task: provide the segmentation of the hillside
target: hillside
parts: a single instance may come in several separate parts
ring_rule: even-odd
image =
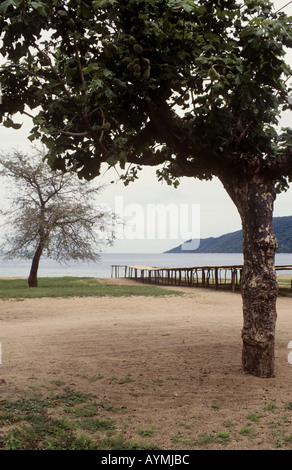
[[[242,253],[242,230],[222,235],[218,237],[212,237],[200,240],[200,246],[195,250],[182,250],[182,244],[169,250],[165,253],[186,253],[190,252],[203,253]],[[292,216],[285,217],[275,217],[273,221],[275,234],[277,238],[279,247],[278,248],[278,253],[292,253]]]

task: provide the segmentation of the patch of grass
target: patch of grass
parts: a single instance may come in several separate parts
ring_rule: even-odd
[[[89,418],[94,417],[98,414],[101,407],[102,407],[99,403],[93,402],[89,402],[91,403],[87,403],[83,406],[76,408],[73,409],[76,418]],[[69,408],[68,412],[72,412]]]
[[[110,382],[114,382],[121,385],[124,384],[134,382],[134,380],[129,373],[126,377],[119,379],[115,376],[110,377],[109,380]]]
[[[200,433],[198,437],[198,440],[196,441],[196,445],[201,446],[205,446],[209,444],[214,442],[215,440],[215,438],[209,434],[207,433]]]
[[[126,377],[119,380],[118,381],[117,383],[120,384],[122,384],[134,382],[134,380],[129,373]]]
[[[45,397],[38,396],[12,401],[3,399],[0,403],[0,450],[133,450],[159,449],[156,444],[127,440],[120,434],[121,430],[111,417],[103,415],[112,408],[104,406],[102,402],[96,402],[91,395],[78,392],[67,388],[63,393]],[[151,436],[151,429],[140,432],[143,437]]]
[[[4,412],[5,413],[0,413],[0,428],[8,424],[13,424],[17,423],[21,421],[21,418],[20,418],[16,416],[12,413]]]
[[[279,297],[292,297],[291,280],[292,279],[283,278],[279,277],[278,280],[279,291],[278,292]]]
[[[292,434],[289,435],[284,438],[284,440],[286,444],[291,444],[292,442]]]
[[[215,410],[219,410],[220,409],[220,405],[216,404],[217,403],[212,403],[211,406],[212,409]]]
[[[122,438],[124,437],[113,438],[115,437],[107,437],[100,442],[98,446],[98,450],[158,450],[159,448],[155,443],[151,444],[142,443],[138,441],[127,441]]]
[[[154,432],[155,428],[153,425],[151,428],[147,429],[138,429],[137,432],[141,437],[152,436]]]
[[[239,434],[244,435],[242,436],[247,436],[251,438],[253,437],[251,428],[247,426],[240,428]]]
[[[227,445],[230,439],[230,433],[224,430],[225,431],[221,431],[217,432],[216,437],[217,442],[223,445]]]
[[[93,432],[95,432],[99,430],[108,430],[116,428],[112,420],[108,418],[106,418],[100,417],[102,418],[88,419],[82,420],[79,424],[79,425],[82,429],[87,430]]]
[[[159,422],[154,421],[152,426],[145,426],[135,425],[135,415],[129,416],[129,410],[118,401],[112,404],[106,397],[100,400],[96,395],[83,393],[65,386],[62,390],[56,386],[54,392],[48,392],[19,399],[7,400],[0,400],[0,450],[150,450],[161,449],[155,442],[155,438],[161,442],[163,437]],[[173,448],[203,449],[214,448],[218,449],[229,448],[235,442],[242,441],[245,447],[257,445],[259,439],[265,438],[265,445],[274,449],[282,448],[292,449],[292,441],[291,424],[292,418],[291,411],[291,402],[276,407],[275,403],[266,406],[262,414],[257,410],[246,415],[242,413],[240,420],[235,423],[225,419],[216,429],[212,420],[204,420],[204,416],[192,414],[186,421],[180,419],[172,422],[173,430],[177,434],[172,438]],[[208,403],[207,409],[209,417],[210,407]],[[118,383],[117,377],[113,375],[113,379]],[[136,435],[137,439],[130,437]]]
[[[234,423],[230,420],[223,422],[223,425],[228,428],[230,428],[235,426],[235,423]]]
[[[269,403],[264,407],[265,411],[274,411],[276,408],[276,404],[274,402],[270,402],[272,403]]]
[[[56,400],[51,398],[34,397],[27,399],[20,399],[16,401],[1,400],[0,405],[1,411],[4,411],[12,413],[15,415],[28,415],[32,413],[43,413],[49,407],[53,407],[57,406],[56,404]]]
[[[11,299],[16,299],[21,300],[29,298],[44,298],[42,297],[57,298],[84,297],[98,297],[109,296],[114,297],[137,296],[152,296],[156,297],[172,295],[183,295],[183,293],[178,291],[173,291],[159,286],[147,285],[121,286],[107,283],[104,280],[87,277],[50,277],[48,278],[39,278],[37,288],[29,288],[26,279],[14,279],[10,280],[0,279],[0,299],[4,300]]]
[[[62,381],[56,380],[53,381],[51,381],[51,384],[57,386],[55,387],[60,387],[66,384]]]
[[[253,422],[259,422],[260,417],[262,417],[262,415],[258,413],[250,413],[247,417],[248,421]]]
[[[0,444],[0,449],[11,450],[41,450],[45,449],[64,450],[74,450],[89,449],[90,440],[84,436],[79,437],[75,432],[73,423],[68,421],[63,418],[50,418],[45,414],[34,418],[34,420],[25,420],[21,426],[8,431],[7,433],[2,436]]]

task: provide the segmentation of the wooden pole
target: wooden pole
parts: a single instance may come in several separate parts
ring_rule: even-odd
[[[215,289],[218,290],[218,268],[215,268]]]
[[[235,272],[233,268],[231,271],[231,286],[233,293],[235,290]]]

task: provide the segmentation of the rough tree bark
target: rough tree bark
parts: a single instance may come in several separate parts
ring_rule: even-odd
[[[43,243],[41,242],[38,246],[34,255],[31,266],[30,273],[28,279],[28,283],[29,287],[37,287],[38,285],[37,275],[39,266],[39,262],[43,251]]]
[[[267,178],[255,173],[248,177],[243,174],[235,179],[220,178],[223,184],[236,206],[241,217],[243,232],[243,246],[244,264],[242,278],[243,320],[242,338],[243,342],[242,357],[242,363],[244,372],[260,377],[273,377],[275,373],[274,347],[275,341],[275,328],[277,316],[276,304],[278,292],[278,285],[275,270],[275,254],[278,245],[274,234],[272,221],[274,201],[276,196],[274,185],[272,181],[267,181]]]

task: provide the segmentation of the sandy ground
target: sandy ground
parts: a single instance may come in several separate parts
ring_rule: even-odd
[[[46,388],[55,381],[61,381],[75,390],[92,393],[101,400],[106,400],[121,407],[120,419],[124,428],[125,438],[133,439],[135,428],[150,429],[153,425],[156,429],[150,440],[166,450],[188,448],[203,433],[229,432],[230,436],[226,449],[276,449],[275,420],[283,419],[278,430],[282,438],[292,435],[292,411],[284,411],[287,402],[292,402],[292,365],[288,361],[288,344],[292,337],[292,298],[279,298],[278,305],[276,356],[276,378],[262,379],[243,374],[241,367],[241,349],[242,303],[240,294],[202,289],[185,289],[185,295],[162,298],[135,297],[123,298],[77,298],[69,300],[48,299],[0,302],[0,339],[2,347],[2,362],[0,366],[0,390],[0,399],[32,395],[33,386]],[[250,423],[246,417],[252,413],[263,414],[259,423]],[[223,448],[219,443],[205,446],[210,449]],[[251,425],[252,437],[242,430]],[[277,406],[273,411],[264,411],[272,403]]]

